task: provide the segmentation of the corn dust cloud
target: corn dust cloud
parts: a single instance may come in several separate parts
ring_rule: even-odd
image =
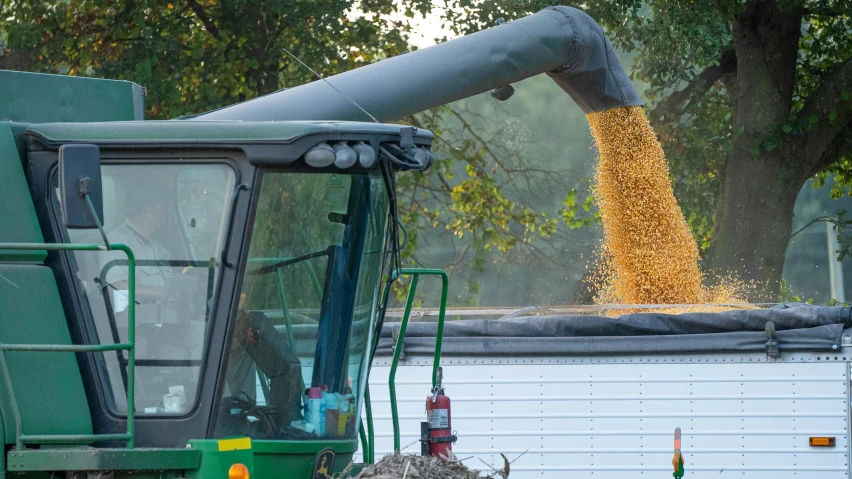
[[[602,220],[605,238],[602,259],[606,271],[607,283],[599,295],[597,303],[694,305],[699,304],[739,303],[736,282],[729,280],[713,288],[703,288],[703,277],[698,265],[699,255],[698,248],[674,196],[664,154],[646,118],[642,107],[621,107],[587,115],[600,156],[596,177],[596,197]],[[660,312],[678,313],[694,310],[693,306]],[[702,306],[701,311],[713,310]]]

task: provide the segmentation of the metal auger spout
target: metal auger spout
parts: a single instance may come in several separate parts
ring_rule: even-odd
[[[383,122],[391,121],[464,98],[496,89],[495,98],[504,99],[511,95],[510,84],[546,72],[587,113],[602,111],[617,107],[642,105],[640,98],[623,69],[601,27],[587,14],[572,7],[548,7],[535,14],[440,44],[371,64],[328,78],[328,82],[316,81],[200,115],[195,118],[209,120],[279,121],[288,120],[337,120],[368,121],[372,120],[359,106]]]

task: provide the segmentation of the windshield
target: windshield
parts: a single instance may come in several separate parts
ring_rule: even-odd
[[[218,261],[226,232],[235,175],[229,166],[221,164],[147,164],[102,165],[104,224],[110,242],[125,244],[131,248],[137,261],[136,276],[136,414],[158,414],[181,415],[188,413],[195,404],[201,365],[220,267]],[[126,256],[119,252],[74,251],[76,273],[94,322],[98,342],[102,344],[124,343],[127,339],[128,288]],[[126,351],[102,353],[113,412],[126,414],[127,360]],[[67,230],[72,243],[101,243],[102,239],[96,230]]]
[[[216,437],[239,435],[270,439],[292,439],[325,437],[356,438],[360,404],[356,404],[363,383],[368,345],[376,313],[388,200],[384,182],[380,174],[265,173],[262,177],[246,265],[231,340],[216,429]]]

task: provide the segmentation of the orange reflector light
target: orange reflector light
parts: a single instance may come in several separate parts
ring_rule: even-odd
[[[812,447],[836,447],[836,437],[809,437],[809,445]]]
[[[230,468],[228,474],[229,479],[250,479],[249,469],[244,464],[238,463],[234,463]]]

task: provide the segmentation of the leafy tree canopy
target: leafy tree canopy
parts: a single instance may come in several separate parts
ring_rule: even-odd
[[[0,3],[5,54],[0,59],[2,68],[131,80],[146,87],[149,119],[168,118],[227,105],[313,80],[311,73],[283,52],[285,48],[325,75],[332,75],[378,58],[396,55],[406,50],[409,27],[405,21],[391,19],[392,14],[410,15],[430,8],[426,0],[411,0],[400,6],[390,0],[374,0],[363,2],[346,1],[320,2],[305,1],[287,2],[260,0],[142,0],[130,2],[117,0],[71,0],[63,2],[35,2],[24,0],[8,0]]]
[[[711,268],[736,272],[777,292],[796,194],[806,179],[836,177],[835,195],[848,194],[852,185],[852,6],[842,0],[723,0],[687,2],[668,0],[589,0],[582,7],[604,26],[616,47],[635,53],[633,79],[648,82],[648,112],[670,161],[677,196]],[[422,0],[389,1],[281,2],[266,0],[68,0],[61,3],[0,0],[0,68],[127,79],[146,86],[149,118],[165,118],[207,110],[313,80],[313,75],[283,52],[288,49],[326,76],[407,51],[411,27],[407,19],[436,10],[455,34],[468,33],[539,10],[552,2],[533,0],[445,0],[443,4]],[[423,228],[439,226],[471,241],[474,262],[481,263],[486,252],[535,247],[534,240],[595,222],[586,186],[569,184],[563,208],[548,215],[526,196],[555,172],[535,169],[508,143],[484,137],[451,107],[416,116],[411,121],[438,132],[439,161],[432,174],[402,180],[411,212],[408,223]],[[417,245],[415,229],[410,249]],[[760,184],[760,194],[750,193]]]
[[[842,0],[721,0],[684,2],[671,0],[591,0],[583,4],[583,9],[604,26],[615,46],[636,54],[631,78],[649,83],[646,93],[648,113],[668,156],[677,197],[711,269],[731,271],[763,285],[765,295],[777,290],[790,229],[793,201],[804,181],[816,175],[817,186],[831,174],[836,179],[833,196],[849,194],[852,181],[852,4]],[[448,17],[456,32],[463,33],[490,25],[500,17],[511,19],[539,10],[553,2],[504,0],[451,0]]]
[[[62,2],[33,2],[26,0],[0,0],[0,68],[129,80],[146,88],[147,117],[156,120],[209,110],[315,80],[315,76],[284,51],[289,51],[325,77],[409,51],[410,18],[430,12],[433,2],[426,0],[381,0],[318,2],[308,1],[284,2],[265,0],[69,0]],[[519,245],[532,246],[532,238],[551,237],[560,221],[574,228],[592,223],[588,187],[580,184],[580,193],[565,186],[555,188],[560,196],[570,189],[564,208],[549,215],[527,205],[524,197],[536,183],[552,175],[547,170],[525,166],[518,147],[510,147],[496,135],[485,139],[466,119],[466,113],[444,107],[407,120],[439,134],[435,149],[439,160],[429,175],[402,174],[399,181],[405,222],[409,225],[409,240],[404,253],[409,262],[417,262],[418,232],[430,227],[447,231],[464,243],[449,266],[472,262],[476,270],[483,270],[488,252],[505,252]],[[471,281],[468,292],[475,297],[478,285]]]

